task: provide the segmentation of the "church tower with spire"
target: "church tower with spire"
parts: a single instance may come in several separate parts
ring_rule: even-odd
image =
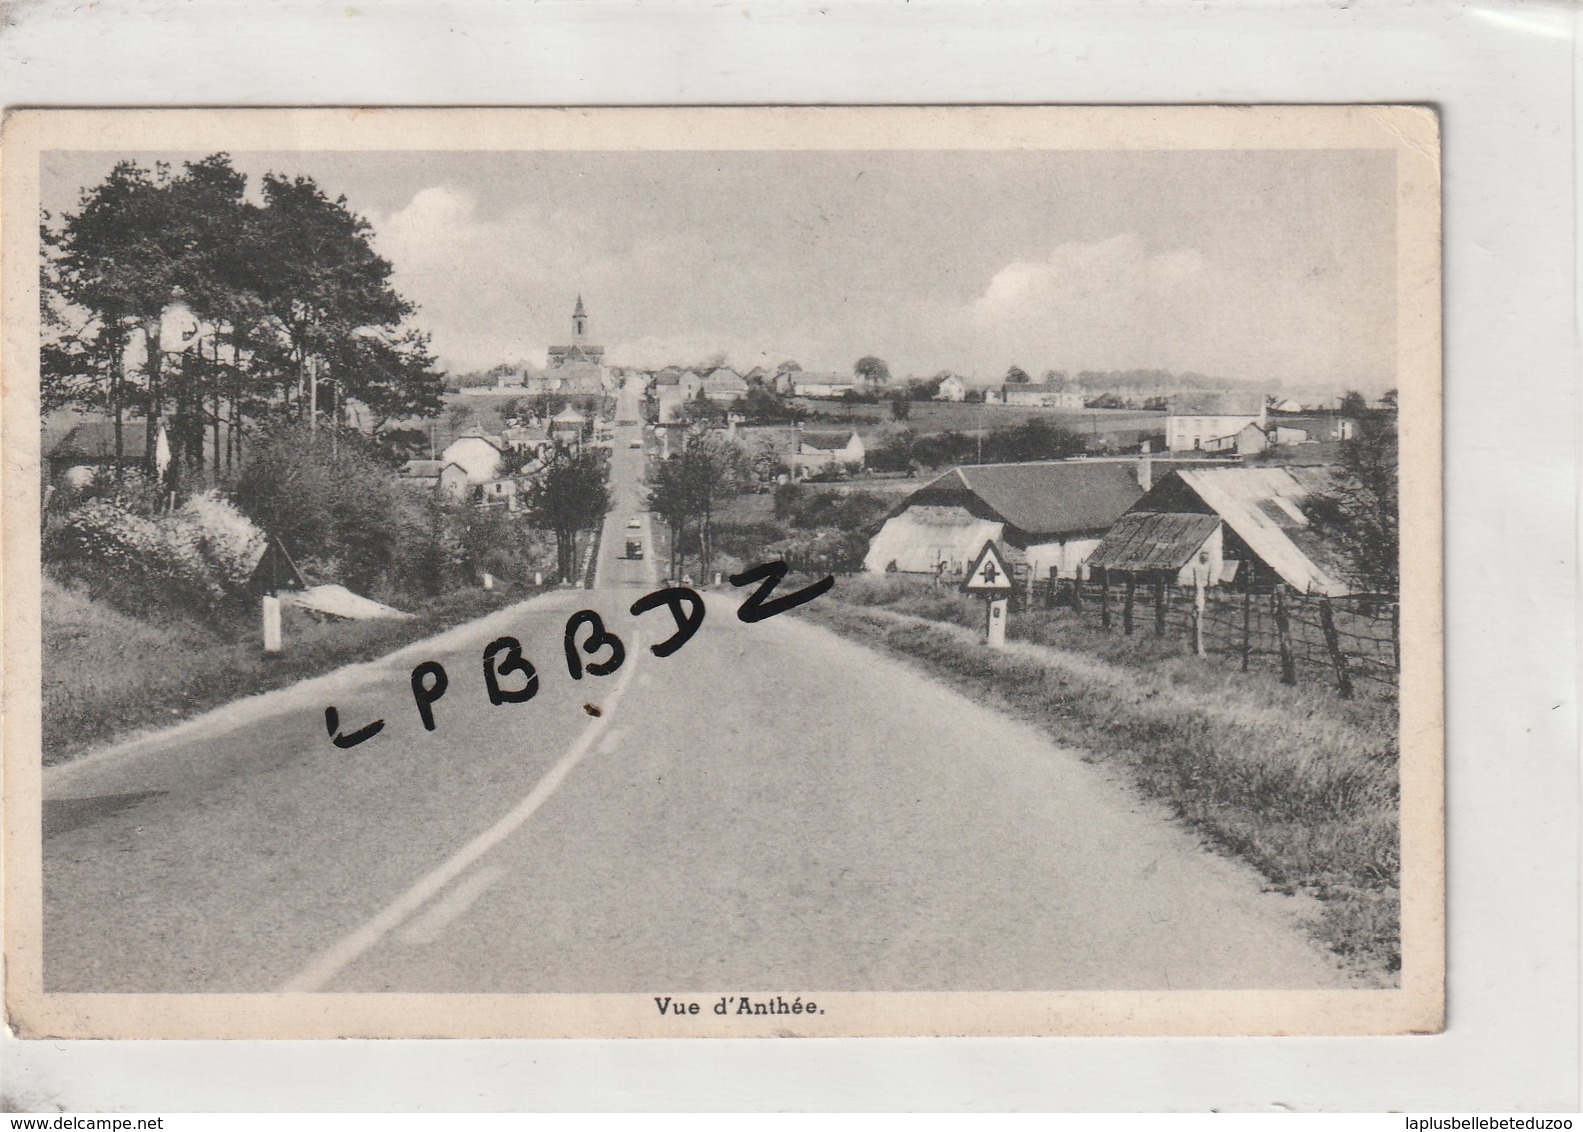
[[[588,316],[582,296],[578,294],[572,316],[572,342],[568,345],[549,346],[545,377],[547,382],[553,382],[555,391],[567,393],[598,393],[603,391],[607,379],[603,361],[604,347],[588,342]]]

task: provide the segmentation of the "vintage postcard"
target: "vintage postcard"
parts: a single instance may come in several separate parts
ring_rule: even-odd
[[[1383,1034],[1439,1031],[1444,1014],[1439,147],[1435,113],[1410,106],[21,111],[3,129],[4,919],[7,1022],[23,1037],[173,1038]]]

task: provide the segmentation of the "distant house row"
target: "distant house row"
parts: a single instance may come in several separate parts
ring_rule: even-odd
[[[458,436],[436,458],[409,461],[402,469],[402,481],[410,486],[431,489],[459,502],[471,501],[483,506],[502,506],[515,511],[523,486],[541,466],[551,447],[558,446],[575,449],[582,444],[589,418],[570,408],[552,418],[547,429],[510,427],[495,435],[476,430]],[[517,456],[515,474],[506,472],[508,454]]]
[[[1273,420],[1267,411],[1265,397],[1256,393],[1193,393],[1172,397],[1167,404],[1166,445],[1171,452],[1197,451],[1226,454],[1245,455],[1261,453],[1274,446],[1320,441],[1352,440],[1356,432],[1356,421],[1339,415],[1280,412]]]
[[[1339,552],[1313,531],[1302,505],[1330,488],[1335,472],[1329,467],[1252,467],[1212,460],[1079,460],[955,467],[899,503],[872,540],[863,565],[867,571],[960,576],[987,541],[993,541],[1025,581],[1088,578],[1096,570],[1154,580],[1166,577],[1187,585],[1196,569],[1209,585],[1235,585],[1261,589],[1279,581],[1300,592],[1337,596],[1353,590]]]

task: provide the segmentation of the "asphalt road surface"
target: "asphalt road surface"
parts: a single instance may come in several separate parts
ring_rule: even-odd
[[[551,593],[385,659],[222,709],[181,727],[45,771],[45,983],[47,991],[255,991],[678,992],[724,988],[813,991],[1318,988],[1348,985],[1334,962],[1304,938],[1291,900],[1265,891],[1251,870],[1208,851],[1155,807],[1039,732],[976,705],[904,665],[788,615],[748,625],[736,620],[739,591],[713,591],[699,632],[670,657],[650,652],[675,626],[665,607],[634,617],[628,607],[654,584],[653,558],[622,559],[627,522],[640,508],[637,428],[616,428],[613,493],[595,589]],[[562,642],[568,616],[592,608],[624,643],[625,661],[609,675],[570,679]],[[529,702],[492,704],[484,691],[483,648],[509,633],[537,669],[540,690]],[[410,691],[414,664],[439,660],[450,681],[426,732]],[[323,708],[336,705],[344,732],[383,718],[383,732],[345,751],[327,740]]]

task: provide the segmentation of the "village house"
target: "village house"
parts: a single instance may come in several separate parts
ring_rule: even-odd
[[[1025,568],[1030,579],[1079,577],[1089,555],[1112,524],[1145,493],[1139,481],[1144,465],[1135,462],[1075,460],[960,466],[940,476],[909,496],[893,511],[871,543],[863,564],[866,571],[958,575],[968,568],[986,541],[995,541],[1012,568]]]
[[[1075,410],[1084,408],[1084,393],[1082,389],[1055,382],[1022,382],[1002,384],[998,389],[986,392],[986,402],[1012,406]]]
[[[471,431],[455,438],[442,452],[439,459],[448,463],[453,463],[464,469],[470,482],[476,485],[496,478],[503,463],[505,444],[500,438],[477,431]]]
[[[1250,423],[1262,430],[1266,423],[1265,401],[1262,395],[1255,393],[1195,393],[1175,395],[1169,399],[1166,423],[1167,448],[1172,451],[1237,451],[1236,438]]]
[[[793,395],[800,397],[815,398],[839,398],[857,389],[857,383],[852,375],[832,372],[796,372],[791,375],[791,387]]]
[[[407,461],[401,471],[401,481],[404,485],[436,491],[458,502],[466,500],[472,496],[477,485],[470,479],[467,469],[457,463],[441,459]]]
[[[712,370],[701,379],[700,387],[705,397],[711,401],[732,403],[746,396],[748,388],[742,377],[729,367],[721,366]]]
[[[1144,581],[1167,575],[1179,584],[1191,584],[1194,569],[1202,571],[1207,583],[1259,590],[1281,581],[1297,592],[1340,596],[1353,591],[1339,550],[1313,532],[1301,507],[1310,497],[1330,490],[1336,472],[1329,467],[1180,467],[1161,478],[1105,536],[1088,561],[1091,568]]]
[[[861,469],[866,459],[866,446],[856,431],[838,432],[808,431],[797,432],[797,446],[791,462],[793,479],[801,479],[835,468]]]
[[[652,390],[659,422],[668,423],[679,419],[684,405],[695,399],[702,386],[702,378],[694,371],[674,366],[667,366],[656,373]]]
[[[935,400],[951,402],[963,402],[969,387],[961,377],[953,374],[942,380],[934,396]]]

